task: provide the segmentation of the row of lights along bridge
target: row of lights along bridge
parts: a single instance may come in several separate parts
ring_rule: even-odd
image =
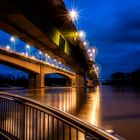
[[[95,63],[95,58],[98,51],[96,47],[89,47],[89,45],[88,41],[84,40],[86,39],[86,35],[85,31],[82,30],[78,32],[79,37],[80,37],[83,42],[83,44],[87,50],[87,53],[91,62],[92,60],[94,65]],[[79,17],[79,13],[76,9],[72,8],[72,10],[70,10],[68,14],[69,20],[72,20],[72,22],[77,22]],[[99,75],[99,71],[102,69],[100,67],[102,66],[99,67],[97,64],[92,66],[95,68],[95,73],[96,71],[97,75]]]
[[[8,51],[14,52],[20,55],[22,55],[26,57],[30,57],[28,58],[36,60],[43,62],[45,62],[52,66],[55,66],[67,71],[74,73],[71,69],[63,64],[62,63],[61,61],[56,61],[58,60],[54,59],[46,53],[42,53],[44,52],[38,50],[37,48],[36,50],[36,54],[33,50],[34,53],[31,53],[31,50],[35,49],[35,48],[28,44],[26,44],[24,48],[21,48],[20,52],[17,51],[16,46],[16,40],[17,40],[19,39],[14,36],[11,36],[10,39],[10,43],[11,41],[12,45],[7,45],[5,46],[1,45],[2,49],[3,47]],[[25,51],[25,52],[23,51],[24,49]]]

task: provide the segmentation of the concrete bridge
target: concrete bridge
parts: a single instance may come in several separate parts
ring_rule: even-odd
[[[52,74],[54,73],[59,74],[65,76],[69,78],[71,82],[71,86],[85,86],[84,83],[84,78],[83,78],[79,75],[72,72],[70,72],[64,69],[49,64],[32,58],[31,57],[27,57],[20,54],[12,51],[8,51],[5,49],[0,49],[0,63],[4,63],[5,65],[9,65],[13,67],[17,68],[23,71],[25,71],[29,73],[29,83],[30,87],[38,87],[36,88],[44,87],[44,76],[48,74]]]
[[[19,0],[21,1],[13,0],[0,0],[0,28],[5,31],[11,34],[16,36],[29,44],[33,44],[37,48],[42,51],[45,52],[58,61],[62,62],[63,64],[67,66],[71,69],[76,73],[75,77],[79,77],[76,81],[75,85],[86,85],[84,84],[79,84],[78,80],[84,79],[85,75],[90,76],[88,77],[93,80],[98,78],[95,72],[92,74],[90,69],[95,69],[92,67],[93,63],[90,60],[87,53],[83,43],[77,34],[77,31],[72,21],[68,21],[68,16],[67,18],[68,11],[65,6],[64,2],[61,0],[43,0],[39,1],[31,0]],[[32,63],[29,69],[32,68],[32,65],[37,67],[36,73],[40,74],[41,79],[41,72],[45,73],[44,72],[46,68],[42,68],[42,65],[38,66]],[[11,57],[11,59],[21,61],[17,59]],[[50,69],[51,74],[54,71]],[[41,82],[39,86],[42,86]],[[55,71],[58,72],[60,71]]]

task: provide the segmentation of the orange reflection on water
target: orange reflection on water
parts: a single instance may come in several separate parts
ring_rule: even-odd
[[[53,88],[33,90],[22,91],[20,94],[23,96],[27,96],[34,99],[44,102],[47,104],[74,115],[75,116],[88,122],[96,126],[100,126],[100,109],[100,91],[99,87],[97,87],[95,88],[86,90],[83,88]],[[19,94],[18,92],[17,94]]]
[[[70,111],[75,110],[76,106],[76,89],[74,88],[70,88],[72,89],[68,89],[70,90],[63,93],[64,94],[59,94],[59,109],[66,112],[72,112]]]
[[[86,94],[84,98],[82,98],[84,99],[80,98],[81,102],[79,102],[80,104],[80,109],[77,113],[76,115],[77,117],[86,121],[92,124],[92,125],[99,126],[100,120],[100,92],[99,87],[94,88],[96,89],[89,89]]]
[[[91,124],[96,125],[94,126],[99,126],[99,114],[100,110],[99,112],[100,108],[100,92],[99,87],[97,87],[94,94],[92,98],[93,98],[93,105],[91,109],[91,121],[90,119]]]

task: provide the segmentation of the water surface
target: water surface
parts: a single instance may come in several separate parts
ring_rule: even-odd
[[[74,88],[55,88],[37,89],[27,90],[29,89],[21,90],[8,90],[8,92],[25,96],[44,102],[57,108],[63,111],[65,111],[96,126],[115,130],[116,133],[129,140],[139,140],[140,138],[139,129],[140,131],[140,90],[133,87],[123,87],[103,86],[99,86],[94,89]]]

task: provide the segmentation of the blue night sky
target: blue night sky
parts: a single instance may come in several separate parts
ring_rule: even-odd
[[[64,0],[69,10],[72,7],[76,7],[80,12],[80,16],[78,24],[78,29],[84,29],[87,34],[87,39],[90,43],[91,46],[96,46],[98,49],[98,54],[96,60],[97,63],[101,65],[102,68],[101,73],[101,78],[106,78],[110,76],[110,74],[117,71],[130,72],[140,67],[140,1],[138,0],[98,0],[100,1],[94,0]]]
[[[87,35],[87,39],[89,42],[91,46],[96,46],[98,49],[98,53],[96,57],[96,62],[101,65],[102,68],[101,73],[101,77],[102,79],[107,78],[109,77],[111,73],[119,71],[128,72],[130,72],[140,67],[140,11],[140,1],[138,0],[99,0],[101,1],[93,0],[64,0],[65,4],[69,10],[72,6],[80,11],[80,17],[77,23],[76,22],[76,26],[79,30],[83,30],[85,31]],[[2,66],[4,67],[0,67],[0,72],[2,72],[2,70],[9,71],[6,67]],[[1,41],[3,40],[2,38],[2,34],[0,34]]]

